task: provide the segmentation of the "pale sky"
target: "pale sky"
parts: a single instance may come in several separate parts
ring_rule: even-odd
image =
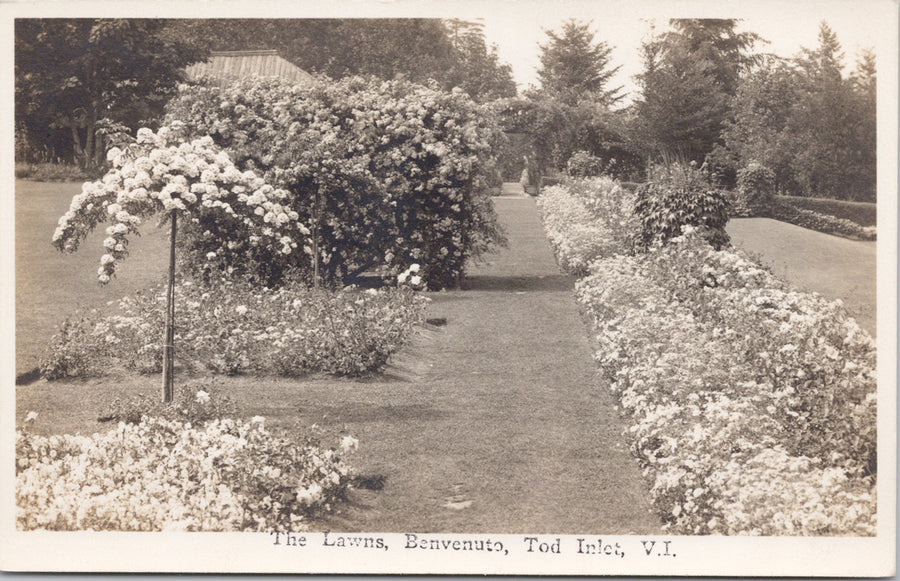
[[[746,2],[742,10],[731,4],[727,10],[721,8],[724,2],[712,4],[671,2],[678,10],[668,8],[664,13],[655,4],[636,2],[561,0],[553,3],[523,0],[480,4],[492,9],[477,11],[485,24],[484,29],[488,42],[497,44],[501,59],[513,67],[515,79],[521,90],[538,83],[539,51],[538,44],[546,41],[545,29],[559,30],[564,21],[571,18],[592,22],[596,40],[603,40],[613,47],[611,57],[613,65],[622,67],[614,80],[615,85],[624,85],[627,91],[635,89],[633,77],[641,71],[639,48],[653,20],[658,30],[665,30],[669,17],[713,17],[744,18],[738,30],[756,32],[772,44],[759,46],[757,50],[790,57],[798,53],[802,47],[813,48],[817,45],[818,25],[824,19],[836,33],[845,53],[844,63],[851,69],[861,48],[875,48],[879,41],[884,45],[889,39],[890,26],[896,27],[896,21],[888,20],[885,27],[884,2],[876,0],[802,2],[786,0],[779,2],[753,2],[751,11]]]

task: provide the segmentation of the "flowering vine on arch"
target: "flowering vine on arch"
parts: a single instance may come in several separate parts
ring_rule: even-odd
[[[174,243],[176,223],[179,215],[194,221],[213,218],[223,226],[217,231],[228,233],[230,237],[221,237],[220,242],[224,249],[229,244],[267,245],[274,253],[287,254],[297,251],[311,252],[305,238],[310,234],[296,212],[286,205],[289,195],[286,191],[274,188],[253,172],[238,170],[227,154],[216,148],[210,136],[187,141],[182,136],[181,123],[174,123],[155,132],[147,128],[139,129],[135,142],[122,149],[112,148],[107,155],[113,167],[101,180],[85,183],[81,193],[74,197],[68,210],[60,219],[52,240],[55,247],[64,252],[74,252],[87,235],[100,223],[109,222],[98,274],[99,283],[106,284],[115,273],[117,263],[127,256],[129,236],[137,233],[144,218],[161,214],[171,223],[169,299],[166,335],[166,362],[164,366],[164,400],[170,401],[172,386],[172,354],[174,306]],[[215,252],[209,252],[209,259],[215,259]]]

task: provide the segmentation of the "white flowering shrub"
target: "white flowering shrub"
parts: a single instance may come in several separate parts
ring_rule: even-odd
[[[268,430],[261,416],[248,421],[221,418],[201,425],[145,416],[138,424],[119,423],[117,429],[88,436],[73,435],[37,436],[21,430],[16,433],[16,518],[18,530],[171,531],[229,531],[308,530],[311,517],[328,510],[346,494],[351,470],[342,457],[357,446],[356,439],[344,437],[339,451],[279,437]]]
[[[351,78],[338,81],[324,81],[301,87],[277,80],[242,80],[229,87],[183,87],[179,96],[170,103],[168,118],[183,121],[191,135],[211,135],[217,144],[226,149],[241,168],[262,171],[268,181],[290,192],[289,206],[309,229],[318,231],[321,272],[327,280],[346,282],[367,269],[377,269],[392,279],[411,263],[421,264],[429,288],[453,286],[467,259],[478,257],[503,239],[490,197],[488,181],[495,169],[494,149],[503,136],[488,109],[476,105],[461,91],[446,93],[403,81]],[[214,224],[200,223],[192,239],[195,257],[202,258],[220,235]],[[294,255],[283,266],[309,272],[310,261]],[[224,266],[240,267],[241,253],[219,254]]]
[[[408,288],[361,289],[350,287],[336,291],[316,291],[297,283],[286,284],[274,289],[260,287],[243,280],[223,278],[201,284],[186,281],[176,285],[175,296],[179,307],[176,331],[178,361],[186,367],[223,374],[271,374],[294,376],[317,372],[353,376],[380,369],[395,352],[410,338],[415,326],[421,322],[428,299]],[[47,379],[102,375],[121,368],[142,373],[159,373],[162,367],[162,338],[159,332],[165,314],[160,307],[165,299],[165,288],[161,287],[120,300],[117,315],[85,314],[65,323],[60,333],[53,337],[41,365],[42,375]],[[94,354],[78,365],[74,367],[70,361],[85,354]]]
[[[631,446],[650,483],[654,504],[670,531],[689,534],[816,535],[875,535],[876,522],[876,354],[873,339],[860,329],[839,303],[796,291],[732,249],[713,250],[699,231],[689,227],[665,245],[640,254],[623,245],[603,253],[588,266],[588,275],[576,283],[576,294],[594,329],[597,347],[594,357],[628,417]],[[547,229],[560,239],[556,247],[576,246],[577,232],[567,239],[564,219]],[[544,220],[552,224],[557,203],[543,206]]]
[[[263,246],[276,254],[288,255],[303,246],[308,230],[299,220],[299,215],[284,204],[289,196],[286,191],[273,188],[251,171],[239,171],[226,153],[219,150],[208,136],[188,141],[183,136],[181,124],[173,123],[171,127],[163,127],[156,132],[143,128],[138,131],[136,141],[124,150],[113,148],[107,154],[113,168],[99,181],[85,183],[81,193],[74,196],[69,209],[60,219],[51,241],[61,251],[74,252],[86,235],[102,222],[110,222],[103,245],[106,252],[101,256],[97,279],[105,284],[115,272],[117,263],[128,255],[128,236],[137,234],[144,218],[164,212],[188,215],[193,222],[215,221],[224,235],[215,241],[218,249],[225,247],[233,251]]]

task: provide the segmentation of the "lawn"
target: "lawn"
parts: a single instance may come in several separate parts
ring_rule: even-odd
[[[510,248],[470,273],[468,290],[432,293],[428,317],[447,319],[445,327],[424,326],[382,373],[355,380],[317,376],[295,379],[268,377],[222,377],[215,380],[216,391],[235,400],[240,416],[265,415],[267,425],[301,432],[316,423],[329,437],[345,432],[359,439],[360,449],[349,462],[379,490],[358,489],[319,530],[517,533],[521,532],[574,533],[587,531],[624,534],[659,533],[659,521],[650,511],[648,494],[622,434],[624,428],[609,390],[597,384],[587,332],[574,303],[571,279],[559,273],[530,198],[497,200],[498,211],[509,229]],[[115,396],[160,392],[159,377],[126,376],[84,381],[47,382],[43,380],[17,387],[17,426],[29,411],[39,412],[33,430],[42,433],[90,433],[112,427],[95,420]]]
[[[57,221],[67,210],[73,196],[81,191],[81,183],[54,183],[17,180],[15,187],[16,375],[29,372],[38,365],[44,347],[66,317],[78,309],[106,308],[108,303],[163,280],[165,269],[167,241],[165,234],[152,222],[148,223],[141,236],[132,240],[130,257],[122,263],[118,276],[104,288],[97,282],[97,270],[103,250],[102,241],[106,234],[102,225],[85,240],[78,252],[68,255],[60,253],[50,243]]]
[[[732,219],[726,227],[733,244],[757,257],[760,263],[772,269],[775,275],[790,282],[805,291],[816,292],[830,299],[841,299],[851,314],[864,329],[875,337],[877,322],[876,299],[877,278],[876,273],[876,242],[851,240],[814,231],[767,218]]]

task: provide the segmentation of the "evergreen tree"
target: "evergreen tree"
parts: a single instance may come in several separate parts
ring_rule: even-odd
[[[540,55],[541,67],[538,73],[543,91],[569,104],[574,104],[580,99],[586,99],[606,105],[612,105],[623,98],[621,86],[612,88],[607,87],[611,80],[620,67],[611,67],[611,47],[604,41],[594,42],[595,35],[590,29],[590,23],[568,20],[563,26],[560,32],[545,31],[548,38],[547,43],[540,45]]]
[[[855,135],[857,131],[852,86],[842,75],[844,53],[835,33],[823,22],[820,26],[818,47],[813,50],[806,49],[796,61],[802,85],[802,92],[786,128],[791,140],[790,146],[794,151],[793,162],[795,174],[804,195],[840,198],[854,197],[851,193],[855,188],[856,172],[853,164]]]
[[[453,50],[453,67],[448,71],[444,84],[448,88],[458,86],[477,101],[485,101],[514,97],[517,91],[510,64],[500,62],[496,44],[488,48],[483,31],[483,26],[480,22],[464,21],[457,18],[444,21]]]
[[[859,56],[855,72],[846,77],[843,72],[843,51],[835,33],[823,22],[820,27],[818,45],[815,49],[805,49],[791,61],[772,59],[742,81],[733,102],[733,118],[727,123],[723,136],[726,150],[736,169],[756,161],[775,171],[778,189],[798,195],[874,201],[876,194],[876,77],[874,54],[866,50]]]
[[[642,92],[635,106],[638,117],[637,136],[648,155],[673,156],[700,162],[719,144],[730,100],[736,91],[741,72],[758,60],[748,52],[761,39],[753,33],[736,33],[737,20],[707,19],[680,19],[671,21],[672,30],[662,35],[652,35],[642,46],[644,70],[637,78]]]

